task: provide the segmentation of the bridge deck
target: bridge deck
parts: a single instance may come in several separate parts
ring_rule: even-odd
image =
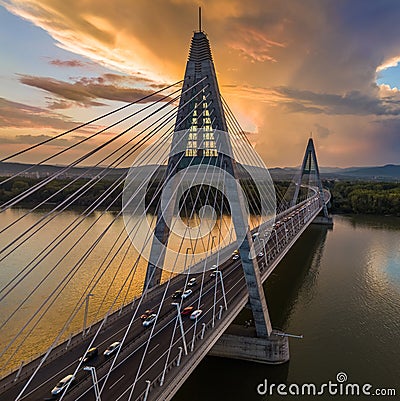
[[[230,259],[219,267],[223,273],[228,309],[223,310],[223,296],[218,285],[216,305],[214,301],[214,291],[215,281],[206,271],[201,306],[203,313],[196,322],[184,318],[185,335],[189,350],[188,355],[180,355],[182,343],[179,330],[176,326],[176,308],[171,305],[173,292],[185,285],[186,276],[178,276],[151,291],[143,298],[108,317],[106,322],[100,322],[92,327],[85,339],[80,335],[75,336],[67,348],[67,343],[63,343],[52,352],[21,399],[32,400],[48,398],[51,389],[58,380],[73,371],[96,331],[102,326],[96,341],[101,354],[110,343],[121,340],[123,333],[130,322],[133,306],[141,303],[137,316],[149,308],[153,309],[158,308],[160,295],[165,290],[165,284],[169,287],[156,324],[150,329],[144,329],[138,316],[134,321],[102,395],[102,400],[143,400],[149,382],[148,400],[167,400],[171,398],[247,303],[246,285],[240,262]],[[265,243],[265,251],[257,256],[263,282],[270,275],[283,257],[321,210],[321,206],[317,195],[278,216],[279,222]],[[19,379],[14,382],[15,373],[3,379],[0,383],[0,395],[10,400],[16,397],[29,376],[38,364],[39,358],[22,369]],[[80,371],[77,376],[77,382],[63,399],[70,400],[95,400],[90,372]],[[96,367],[100,388],[111,363],[101,355],[92,364]],[[135,378],[136,372],[141,363],[141,373],[131,394],[131,385]],[[191,304],[190,298],[183,301],[182,308]],[[259,237],[264,236],[263,227],[259,227]],[[325,202],[329,201],[330,194],[325,192]],[[195,287],[194,299],[201,289]],[[222,318],[218,319],[221,308]]]

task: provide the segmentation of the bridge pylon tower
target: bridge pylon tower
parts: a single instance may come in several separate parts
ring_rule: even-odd
[[[272,328],[259,270],[256,258],[249,257],[252,240],[245,210],[245,200],[237,188],[238,180],[237,165],[232,155],[232,147],[228,133],[228,126],[226,121],[209,42],[208,38],[199,25],[199,30],[194,32],[191,43],[184,79],[171,147],[183,140],[186,145],[180,147],[180,152],[174,154],[170,153],[165,175],[171,180],[182,170],[190,166],[206,163],[216,166],[230,174],[236,182],[225,182],[228,197],[235,208],[235,213],[231,213],[234,229],[238,239],[241,233],[246,232],[245,238],[238,247],[249,294],[249,298],[258,337],[264,338],[270,336]],[[169,213],[164,213],[159,210],[153,238],[144,286],[144,290],[151,288],[159,284],[161,280],[162,270],[159,266],[163,266],[165,259],[165,248],[170,235],[170,220]],[[225,148],[228,152],[219,152],[218,148]],[[169,199],[173,198],[172,193],[164,195]],[[151,261],[158,260],[157,266]],[[174,185],[168,185],[170,191]],[[193,90],[185,91],[193,86]],[[177,203],[174,199],[170,204]],[[164,184],[164,190],[168,190]]]
[[[291,206],[294,206],[297,202],[302,182],[305,176],[312,176],[315,178],[315,182],[318,187],[319,197],[323,215],[326,219],[330,219],[327,208],[326,204],[324,201],[324,195],[322,183],[320,175],[314,143],[313,139],[311,136],[308,141],[306,149],[299,174],[295,183],[295,188],[293,197],[291,201]]]

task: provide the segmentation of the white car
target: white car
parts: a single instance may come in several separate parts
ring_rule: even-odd
[[[74,376],[72,375],[68,375],[62,379],[51,391],[52,396],[53,395],[57,395],[61,393],[67,386],[68,384],[73,382],[74,380]]]
[[[263,251],[262,253],[261,251],[258,255],[259,257],[263,257],[264,255]]]
[[[187,286],[191,287],[196,285],[196,278],[192,278],[188,281]]]
[[[200,309],[198,309],[191,313],[190,318],[191,320],[195,320],[202,314],[202,310]]]
[[[216,273],[214,273],[218,270],[218,266],[217,265],[213,265],[210,270],[211,272],[210,277],[215,277]]]
[[[116,352],[119,348],[121,344],[120,342],[114,342],[104,351],[103,355],[105,356],[109,356]]]
[[[143,322],[142,325],[145,327],[151,326],[155,321],[157,317],[157,315],[153,313],[154,314],[149,315]]]
[[[182,294],[181,298],[184,299],[188,297],[192,294],[193,291],[190,289],[186,290],[182,293]]]

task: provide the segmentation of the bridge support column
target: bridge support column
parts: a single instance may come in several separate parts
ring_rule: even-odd
[[[247,286],[249,297],[249,302],[252,310],[257,336],[261,338],[266,338],[270,336],[272,332],[272,328],[258,264],[256,257],[250,257],[251,253],[250,246],[252,242],[251,233],[247,225],[247,217],[245,214],[245,203],[242,192],[238,191],[236,184],[229,180],[226,181],[227,191],[231,203],[232,219],[236,234],[238,239],[244,231],[246,235],[238,249]],[[235,165],[231,162],[231,170],[235,175]]]
[[[329,227],[330,228],[334,227],[333,226],[333,220],[331,216],[329,216],[319,215],[315,217],[311,224],[324,225]]]
[[[227,331],[227,333],[223,334],[210,351],[208,355],[213,356],[236,359],[267,364],[281,364],[289,361],[289,344],[288,337],[280,335],[280,331],[273,330],[268,338],[263,338],[257,337],[254,328],[246,328],[236,325],[232,325]]]
[[[297,180],[294,194],[293,198],[291,202],[291,206],[294,206],[296,204],[302,182],[303,175],[309,176],[314,173],[316,181],[318,187],[320,203],[322,210],[323,215],[329,219],[327,207],[324,201],[324,197],[322,183],[319,170],[315,149],[313,139],[309,138],[299,175]]]

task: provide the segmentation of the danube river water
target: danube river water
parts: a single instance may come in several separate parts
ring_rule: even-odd
[[[268,280],[265,288],[273,324],[291,334],[302,334],[304,339],[290,339],[291,361],[278,367],[212,357],[205,358],[177,394],[173,401],[225,401],[294,399],[293,395],[258,395],[257,386],[262,383],[306,384],[313,383],[320,385],[331,381],[335,383],[337,374],[341,371],[347,375],[346,383],[371,384],[373,389],[397,389],[397,397],[372,397],[376,399],[399,399],[400,391],[400,219],[391,217],[345,216],[335,216],[333,231],[315,225],[308,229]],[[329,396],[326,391],[323,396],[315,397],[304,396],[297,399],[350,399],[344,396]],[[244,312],[237,320],[243,323],[248,317]],[[366,396],[358,397],[352,399],[372,399]]]
[[[175,397],[173,401],[227,400],[232,401],[247,400],[286,399],[291,397],[260,395],[256,391],[260,383],[311,383],[320,384],[335,380],[339,372],[346,373],[348,383],[370,383],[376,388],[395,388],[400,393],[400,219],[391,217],[335,216],[333,231],[320,226],[310,226],[268,280],[265,288],[273,325],[291,334],[304,335],[303,339],[290,339],[291,359],[289,363],[274,367],[239,361],[208,357],[203,360]],[[110,308],[114,310],[141,292],[146,265],[145,261],[139,262],[135,279],[131,280],[130,271],[138,253],[122,243],[125,235],[121,236],[121,250],[115,259],[107,258],[106,252],[125,228],[120,217],[107,236],[103,238],[90,257],[74,277],[72,269],[80,254],[88,249],[93,239],[80,237],[91,224],[100,235],[116,215],[108,212],[98,221],[99,211],[84,219],[64,246],[47,259],[37,260],[37,266],[22,284],[2,300],[0,311],[0,349],[4,349],[27,323],[26,334],[35,325],[35,328],[21,345],[17,342],[0,358],[1,365],[8,369],[18,367],[21,359],[25,361],[46,350],[65,321],[67,311],[79,304],[78,313],[65,331],[64,338],[82,328],[84,305],[81,298],[94,272],[98,270],[98,282],[88,309],[88,323],[99,319]],[[79,214],[76,210],[61,213],[37,235],[29,238],[29,246],[15,251],[10,257],[0,261],[0,282],[2,288],[26,266],[38,252],[61,232],[66,230]],[[71,280],[65,290],[61,292],[47,313],[37,324],[31,319],[40,304],[48,299],[67,272],[71,272]],[[12,243],[21,229],[37,222],[47,212],[39,211],[28,216],[22,227],[15,225],[12,232],[0,238],[2,247]],[[0,228],[17,219],[25,213],[22,208],[3,212]],[[76,248],[50,273],[50,267],[60,260],[70,246],[76,242]],[[250,317],[245,310],[236,320],[242,324]],[[25,297],[37,286],[38,290],[24,302]],[[7,323],[6,319],[15,310],[12,320]],[[41,279],[48,275],[47,281],[40,285]],[[330,399],[325,395],[320,399]]]

